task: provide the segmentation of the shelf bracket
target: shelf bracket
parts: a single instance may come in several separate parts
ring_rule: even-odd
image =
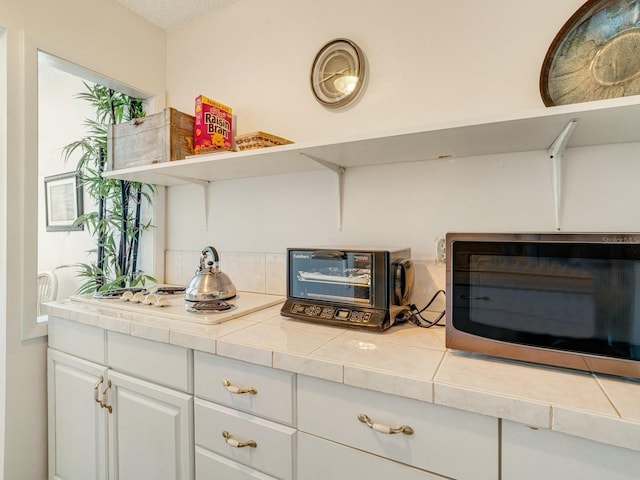
[[[338,197],[338,229],[342,231],[343,202],[344,194],[344,181],[345,167],[340,166],[335,164],[300,151],[300,155],[305,157],[336,173],[338,182],[337,181]]]
[[[208,231],[208,220],[209,192],[209,188],[212,182],[198,179],[170,174],[156,172],[157,174],[172,178],[202,187],[203,195],[204,217],[204,225],[205,231]]]
[[[556,230],[561,231],[562,205],[562,190],[563,182],[562,175],[564,155],[570,138],[577,124],[578,119],[571,119],[566,125],[548,149],[547,152],[552,162],[552,182],[554,198],[555,218]]]

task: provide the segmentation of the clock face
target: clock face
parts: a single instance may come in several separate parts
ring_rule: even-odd
[[[340,39],[331,41],[321,49],[314,60],[311,73],[311,86],[316,99],[322,104],[331,108],[341,108],[352,102],[360,93],[365,77],[365,65],[363,53],[355,43],[345,39]]]

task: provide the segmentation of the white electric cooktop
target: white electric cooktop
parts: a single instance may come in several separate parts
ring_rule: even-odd
[[[284,302],[283,296],[246,292],[239,292],[234,299],[225,300],[236,307],[230,310],[220,312],[192,313],[186,312],[184,294],[163,295],[164,306],[151,305],[140,302],[124,301],[119,298],[95,298],[91,295],[72,296],[71,300],[101,307],[112,308],[117,310],[172,319],[204,324],[218,324]]]

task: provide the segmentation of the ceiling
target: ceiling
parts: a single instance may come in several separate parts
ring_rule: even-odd
[[[223,8],[241,0],[116,0],[117,2],[135,12],[144,18],[158,26],[166,30],[171,30],[191,21],[201,15],[209,12],[213,10]]]

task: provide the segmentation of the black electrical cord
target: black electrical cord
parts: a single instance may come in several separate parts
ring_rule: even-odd
[[[429,320],[423,317],[422,313],[429,308],[440,294],[444,296],[446,295],[444,290],[438,290],[427,304],[422,309],[418,309],[415,304],[409,304],[410,313],[408,320],[418,326],[424,328],[430,328],[434,326],[444,326],[439,324],[444,317],[446,311],[443,309],[435,320]]]

